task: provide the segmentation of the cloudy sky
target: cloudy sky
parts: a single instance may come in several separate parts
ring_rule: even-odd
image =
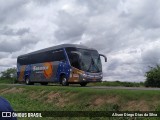
[[[0,0],[0,71],[7,69],[7,68],[16,66],[16,62],[17,56],[23,54],[36,50],[60,44],[65,43],[83,44],[96,49],[101,53],[105,54],[108,58],[108,63],[103,63],[104,79],[112,81],[118,80],[123,81],[145,81],[144,73],[150,68],[147,66],[153,66],[160,63],[160,1],[158,0],[87,0]]]

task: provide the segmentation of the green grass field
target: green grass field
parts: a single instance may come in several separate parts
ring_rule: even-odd
[[[16,79],[6,79],[0,78],[0,84],[11,84],[15,83]]]
[[[96,89],[84,87],[78,87],[72,86],[68,87],[56,86],[16,86],[4,85],[0,85],[0,96],[2,96],[8,100],[11,104],[13,107],[15,111],[160,111],[160,91],[148,91],[128,90],[116,90],[100,89]],[[72,118],[55,118],[58,119],[72,119],[70,120],[79,119],[87,119],[85,118],[74,118],[70,117]],[[121,118],[106,118],[109,119],[123,119]],[[93,119],[107,119],[105,118],[91,118]],[[148,119],[146,118],[137,118],[140,119]],[[23,120],[25,118],[20,118],[20,120],[22,119]],[[52,118],[46,118],[48,119],[54,119]],[[124,118],[127,119],[132,119],[130,118]],[[152,118],[155,119],[157,118]]]
[[[118,86],[131,87],[144,87],[144,83],[142,82],[137,83],[135,82],[128,82],[114,81],[102,81],[104,82],[91,83],[88,85],[95,86]]]

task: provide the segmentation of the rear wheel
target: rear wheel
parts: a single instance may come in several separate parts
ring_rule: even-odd
[[[29,81],[31,80],[27,77],[25,80],[26,85],[33,85],[34,83]]]
[[[47,85],[49,83],[47,82],[43,82],[39,84],[43,85]]]
[[[84,82],[85,83],[80,83],[81,86],[86,86],[88,84]]]
[[[68,86],[69,84],[67,79],[65,75],[64,74],[61,78],[61,82],[62,86]]]

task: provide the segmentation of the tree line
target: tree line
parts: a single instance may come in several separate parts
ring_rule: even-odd
[[[13,83],[17,82],[17,72],[16,67],[12,68],[8,68],[8,69],[1,72],[0,73],[0,83],[4,83],[2,82],[7,83]]]
[[[147,73],[146,71],[145,77],[146,76],[145,86],[148,87],[160,87],[160,66],[158,65],[154,66],[156,67],[150,67],[150,69]]]

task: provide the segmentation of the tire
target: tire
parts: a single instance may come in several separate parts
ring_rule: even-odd
[[[27,77],[25,80],[26,85],[33,85],[34,83],[29,81],[31,80]]]
[[[87,85],[87,83],[85,82],[84,83],[80,83],[80,85],[83,87]]]
[[[61,82],[62,86],[68,86],[69,84],[67,79],[65,75],[64,74],[61,78]]]
[[[48,82],[41,82],[43,83],[39,83],[42,85],[48,85]]]

